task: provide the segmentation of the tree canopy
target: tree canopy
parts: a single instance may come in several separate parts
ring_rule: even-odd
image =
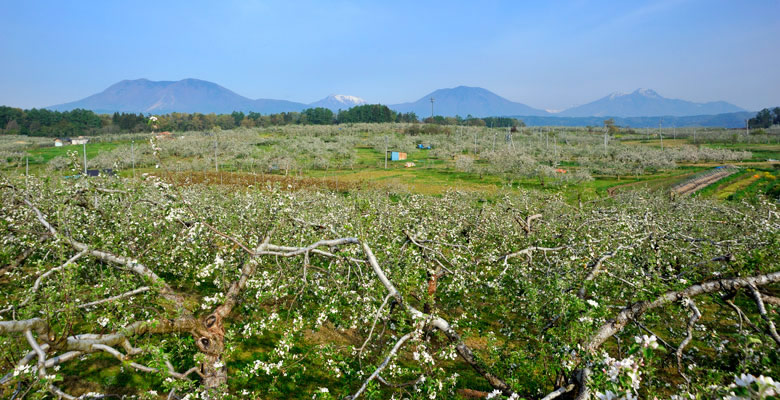
[[[780,124],[780,107],[776,107],[771,110],[767,108],[765,108],[758,112],[755,117],[750,119],[748,122],[749,128],[768,128],[774,124]]]

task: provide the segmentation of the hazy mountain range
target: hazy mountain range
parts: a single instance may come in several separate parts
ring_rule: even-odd
[[[744,128],[746,120],[755,116],[755,112],[742,111],[738,112],[709,115],[673,116],[616,117],[612,117],[616,125],[626,127],[655,129],[661,126],[665,128],[674,127],[712,127],[735,128]],[[603,127],[604,117],[591,116],[583,117],[539,116],[514,116],[520,119],[529,127],[542,126],[566,126],[579,127],[586,126]]]
[[[63,111],[79,108],[92,110],[99,113],[127,112],[161,114],[173,112],[227,113],[234,111],[269,113],[296,111],[314,107],[324,107],[336,111],[367,103],[364,99],[355,96],[333,95],[309,104],[276,99],[250,99],[212,82],[194,79],[185,79],[178,81],[152,81],[145,79],[120,81],[101,92],[77,101],[48,107],[49,109]],[[503,98],[485,89],[477,87],[459,86],[454,88],[436,90],[413,102],[387,105],[398,112],[414,112],[421,118],[431,115],[431,98],[434,98],[433,111],[435,115],[484,117],[491,116],[562,117],[630,117],[712,115],[746,111],[734,105],[723,101],[700,103],[665,98],[650,89],[639,89],[629,94],[615,93],[590,103],[571,108],[558,113],[552,113]]]
[[[71,110],[76,108],[89,109],[99,113],[125,112],[163,114],[172,112],[229,113],[235,111],[273,113],[288,111],[299,111],[306,108],[306,104],[274,99],[250,99],[235,93],[215,83],[194,79],[185,79],[178,81],[152,81],[145,79],[123,80],[98,93],[77,101],[48,107],[49,109],[61,111]]]
[[[431,115],[431,98],[434,98],[433,111],[435,115],[452,116],[459,115],[463,117],[470,115],[477,117],[517,115],[527,115],[531,116],[550,115],[546,111],[533,108],[524,104],[510,101],[487,90],[479,87],[458,86],[450,89],[439,89],[413,102],[389,105],[390,108],[400,112],[414,112],[420,117],[426,117]]]
[[[696,103],[683,100],[664,98],[651,89],[638,89],[630,94],[614,93],[596,101],[562,111],[558,115],[568,117],[606,116],[621,117],[669,116],[710,115],[746,111],[732,104],[722,101],[702,103]]]

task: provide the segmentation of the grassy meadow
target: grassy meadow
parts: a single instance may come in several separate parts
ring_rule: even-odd
[[[526,128],[512,134],[505,129],[446,126],[439,135],[408,135],[408,124],[354,124],[340,127],[296,126],[209,132],[177,132],[174,139],[157,139],[160,150],[156,156],[148,141],[153,135],[129,134],[94,137],[86,147],[89,170],[111,168],[123,176],[133,176],[132,158],[135,152],[135,174],[152,173],[161,167],[180,173],[217,172],[225,183],[224,174],[277,175],[351,186],[383,186],[415,193],[439,195],[450,190],[474,191],[489,194],[501,189],[534,189],[563,193],[569,199],[587,200],[637,188],[664,190],[699,172],[725,164],[764,172],[750,191],[758,193],[769,191],[775,186],[769,183],[777,174],[777,161],[780,157],[780,132],[768,131],[759,136],[747,136],[723,130],[701,131],[694,135],[689,129],[667,130],[660,135],[629,131],[611,135],[605,150],[603,133],[583,128]],[[72,175],[83,158],[82,145],[54,147],[51,138],[1,137],[0,144],[3,160],[2,169],[8,173],[46,175]],[[407,152],[406,161],[385,161],[385,138],[390,151]],[[727,198],[720,193],[719,185],[704,191],[701,196]],[[432,150],[417,149],[416,144],[432,145]],[[736,191],[748,190],[746,185]]]

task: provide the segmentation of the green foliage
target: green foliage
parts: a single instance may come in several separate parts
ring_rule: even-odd
[[[334,116],[333,112],[329,109],[321,107],[311,108],[303,110],[302,115],[302,120],[304,124],[328,125],[333,124],[334,120]]]
[[[778,114],[780,107],[776,107],[772,110],[765,108],[758,112],[755,117],[749,120],[749,127],[754,128],[768,128],[775,123],[780,123],[780,114]]]
[[[395,122],[397,116],[396,112],[384,105],[378,104],[367,104],[353,107],[348,110],[343,110],[338,113],[337,119],[338,123],[372,123]]]
[[[371,246],[387,275],[408,303],[446,319],[473,349],[480,365],[508,382],[523,397],[538,398],[556,388],[556,379],[567,376],[581,361],[594,363],[593,391],[631,392],[644,399],[688,392],[703,397],[732,383],[736,374],[779,376],[776,348],[767,336],[739,326],[739,318],[717,295],[696,298],[702,314],[684,362],[691,386],[667,386],[668,382],[680,382],[679,376],[639,324],[630,323],[594,355],[583,354],[582,344],[623,306],[716,277],[748,276],[777,270],[779,261],[777,204],[766,201],[724,204],[698,199],[680,199],[634,191],[572,207],[556,194],[528,191],[501,191],[488,198],[479,193],[450,192],[436,197],[360,189],[344,194],[307,190],[294,191],[269,183],[243,189],[195,185],[176,187],[157,177],[148,176],[142,181],[116,179],[29,181],[4,179],[0,197],[0,233],[6,240],[0,250],[0,265],[8,265],[28,249],[32,250],[20,265],[5,271],[0,309],[13,305],[16,319],[40,317],[51,322],[54,336],[115,332],[133,321],[176,318],[178,310],[162,299],[159,285],[138,295],[85,309],[77,306],[148,285],[146,278],[87,255],[43,281],[37,294],[29,290],[37,278],[76,253],[61,240],[47,238],[33,211],[19,199],[27,195],[55,227],[92,248],[132,257],[152,269],[184,297],[184,304],[200,319],[213,311],[250,258],[236,243],[255,247],[268,235],[273,244],[297,246],[338,237],[355,237]],[[260,257],[257,272],[249,277],[238,306],[226,317],[224,361],[230,395],[239,398],[342,398],[354,392],[382,361],[399,336],[418,331],[390,362],[381,377],[396,384],[426,378],[403,389],[371,382],[364,398],[456,398],[459,389],[492,390],[485,380],[459,358],[454,345],[436,331],[428,331],[398,304],[382,306],[386,293],[367,265],[349,260],[365,257],[359,245],[327,249],[338,256]],[[90,382],[90,391],[139,395],[154,390],[163,395],[175,387],[179,395],[196,391],[201,381],[193,374],[194,383],[169,379],[168,375],[137,372],[114,358],[90,352],[59,370],[61,388],[76,391],[80,382]],[[161,368],[168,360],[181,372],[204,361],[189,333],[147,334],[132,338],[132,345],[143,350],[132,362]],[[689,316],[677,303],[649,312],[637,321],[668,343],[679,344]],[[23,335],[1,334],[0,371],[9,372],[28,351]],[[623,246],[605,264],[604,271],[588,284],[585,299],[576,296],[592,261]],[[764,324],[748,294],[740,291],[733,300],[757,324]],[[504,256],[533,246],[563,249],[510,258]],[[31,369],[0,390],[15,390],[16,383],[38,382]],[[447,268],[432,294],[429,280],[440,264]],[[544,215],[527,231],[519,221],[537,212]],[[737,256],[730,262],[708,262],[726,250]],[[358,354],[376,317],[377,327],[362,353]],[[776,294],[776,285],[765,289]]]
[[[23,110],[4,106],[0,106],[0,134],[42,136],[54,136],[63,137],[97,133],[105,125],[110,123],[110,119],[102,117],[89,110],[76,109],[71,111],[62,112],[39,109]]]
[[[481,119],[485,122],[485,126],[498,128],[517,127],[524,127],[525,125],[522,121],[515,118],[501,117],[487,117]]]

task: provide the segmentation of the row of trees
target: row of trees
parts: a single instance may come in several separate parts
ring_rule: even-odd
[[[352,123],[415,123],[420,121],[414,112],[402,113],[395,112],[385,105],[370,104],[357,106],[336,113],[323,107],[306,109],[301,112],[285,112],[264,115],[256,112],[247,113],[236,111],[230,114],[172,113],[158,116],[157,129],[165,131],[195,131],[210,130],[217,127],[224,129],[262,127],[286,125],[326,125]],[[95,135],[134,132],[148,132],[153,128],[147,124],[148,116],[141,113],[131,113],[97,114],[92,111],[80,109],[63,112],[40,109],[24,110],[17,108],[0,106],[0,134],[39,136],[62,136]],[[523,122],[514,118],[500,117],[475,118],[469,114],[465,119],[459,116],[453,117],[436,116],[422,121],[428,124],[443,125],[461,125],[483,127],[512,127],[525,126]]]
[[[237,111],[230,114],[172,113],[159,116],[157,125],[160,130],[183,131],[207,130],[216,128],[231,129],[238,127],[263,127],[295,124],[304,125],[326,125],[348,123],[419,122],[415,113],[397,113],[383,105],[360,105],[347,110],[341,110],[337,115],[327,108],[312,108],[297,112],[284,112],[265,115],[255,112],[246,113]],[[141,113],[131,113],[97,114],[92,111],[80,109],[63,112],[40,109],[25,110],[3,106],[0,109],[0,134],[40,136],[60,136],[93,135],[130,132],[145,132],[153,129],[146,122],[149,117]]]
[[[460,125],[480,127],[507,127],[516,128],[525,126],[524,122],[515,118],[505,117],[493,117],[477,118],[469,114],[465,119],[459,116],[451,117],[438,116],[428,117],[423,120],[424,123],[442,125]]]
[[[159,116],[158,128],[162,130],[179,131],[207,130],[216,128],[231,129],[238,127],[261,127],[285,125],[327,125],[349,123],[409,123],[420,122],[415,112],[397,113],[385,105],[375,104],[356,106],[336,113],[323,107],[306,109],[301,112],[285,112],[264,115],[256,112],[245,113],[236,110],[230,114],[172,113]],[[146,122],[149,116],[142,113],[131,113],[97,114],[89,110],[78,109],[62,112],[43,109],[34,109],[26,110],[4,106],[0,106],[0,134],[10,134],[36,136],[70,136],[149,131],[151,128]],[[509,127],[516,128],[525,126],[524,122],[515,118],[503,117],[477,118],[469,115],[464,118],[459,116],[451,117],[438,116],[428,117],[421,121],[427,124],[446,125],[460,125],[482,127]],[[780,124],[780,106],[772,109],[765,108],[748,121],[750,128],[767,128],[775,124]],[[618,129],[613,120],[609,119],[604,122],[613,135]]]
[[[52,111],[44,109],[37,109],[25,110],[3,106],[0,106],[0,133],[11,134],[18,134],[38,136],[66,136],[92,133],[104,126],[108,116],[100,116],[91,111],[78,109],[65,112]]]
[[[776,107],[771,110],[766,108],[762,110],[757,113],[756,117],[750,119],[748,123],[750,128],[768,128],[775,124],[780,124],[780,107]]]

